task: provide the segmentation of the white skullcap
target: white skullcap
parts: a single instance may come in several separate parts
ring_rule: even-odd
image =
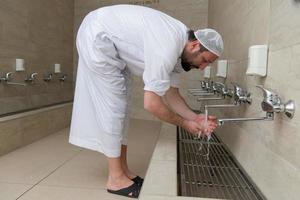
[[[211,52],[215,54],[220,57],[220,56],[222,53],[224,48],[223,41],[221,36],[218,32],[213,29],[210,29],[206,28],[208,29],[202,29],[198,30],[194,33],[195,35],[195,36],[202,45]]]

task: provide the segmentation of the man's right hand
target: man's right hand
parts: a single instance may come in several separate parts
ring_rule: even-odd
[[[199,132],[200,130],[201,132],[202,126],[200,124],[194,121],[190,120],[186,120],[184,119],[182,123],[182,128],[183,128],[190,133],[194,134],[198,134]]]

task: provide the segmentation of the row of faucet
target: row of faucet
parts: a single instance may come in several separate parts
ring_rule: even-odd
[[[2,78],[0,75],[0,82],[3,81],[8,84],[11,85],[19,85],[24,86],[28,85],[26,84],[27,83],[34,83],[37,79],[38,73],[34,72],[29,75],[24,79],[25,83],[21,83],[13,82],[12,79],[13,79],[12,76],[14,72],[7,72]],[[44,76],[43,80],[46,82],[49,82],[53,80],[53,75],[54,74],[50,73],[45,75]],[[60,82],[64,82],[67,78],[67,74],[63,74],[59,76],[58,79]]]
[[[192,89],[188,89],[188,92],[197,97],[198,101],[223,100],[226,98],[233,98],[233,102],[229,104],[204,105],[205,113],[208,113],[208,109],[215,108],[227,108],[238,107],[242,104],[251,104],[252,102],[251,94],[236,84],[232,83],[233,88],[229,88],[224,84],[219,82],[207,81],[201,81],[201,88]],[[288,118],[293,118],[295,111],[295,105],[294,101],[290,100],[285,103],[282,102],[278,94],[271,90],[265,88],[260,85],[256,86],[263,91],[263,99],[261,103],[261,107],[264,112],[266,112],[266,115],[262,117],[246,118],[234,118],[218,119],[219,126],[227,122],[249,121],[262,120],[274,120],[274,113],[285,113]],[[209,96],[214,96],[217,95],[217,97],[206,97]]]
[[[203,96],[201,97],[196,99],[199,101],[208,100],[222,100],[228,97],[234,99],[234,105],[238,105],[242,103],[246,103],[250,104],[252,103],[251,94],[249,93],[238,85],[232,83],[233,87],[232,89],[227,87],[225,84],[219,82],[207,81],[201,81],[201,88],[203,89],[188,89],[188,90],[192,95],[197,96]],[[204,95],[205,96],[216,96],[214,95],[219,95],[216,97],[207,97],[203,98]]]

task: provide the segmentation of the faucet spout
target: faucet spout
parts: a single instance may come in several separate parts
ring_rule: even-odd
[[[205,105],[205,109],[207,110],[209,108],[227,108],[238,107],[241,105],[239,104],[221,104],[219,105]]]
[[[10,82],[6,82],[7,85],[17,85],[22,86],[26,86],[28,85],[24,83]]]
[[[225,99],[223,95],[222,97],[214,97],[202,98],[198,98],[197,101],[202,101],[205,100],[203,101],[208,100],[224,100]]]
[[[199,92],[197,93],[193,93],[193,96],[212,96],[217,95],[215,93],[205,92]]]
[[[274,113],[272,112],[267,112],[265,117],[261,117],[247,118],[230,118],[218,119],[218,122],[219,126],[225,125],[223,124],[226,122],[233,122],[250,121],[270,121],[274,120]]]

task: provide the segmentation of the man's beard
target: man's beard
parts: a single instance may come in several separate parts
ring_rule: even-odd
[[[190,63],[189,63],[183,59],[181,59],[181,65],[185,72],[186,71],[187,72],[191,70],[191,66]]]
[[[189,62],[187,58],[187,56],[184,50],[181,56],[181,63],[183,69],[185,69],[183,70],[187,72],[194,68],[198,68],[197,69],[200,67],[193,65],[193,63]],[[198,55],[198,53],[194,53],[190,56],[194,56]]]

